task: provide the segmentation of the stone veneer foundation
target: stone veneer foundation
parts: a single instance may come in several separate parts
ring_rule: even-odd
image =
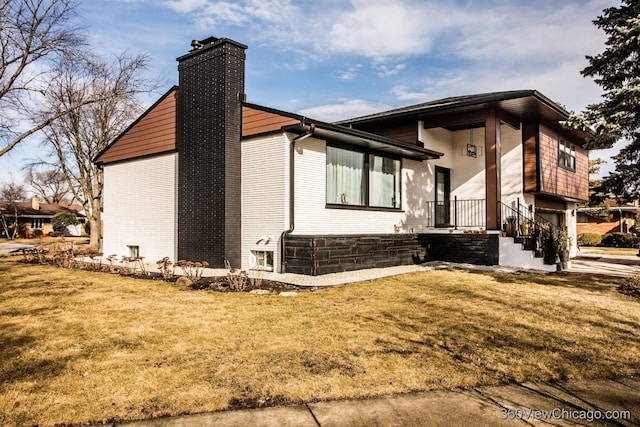
[[[298,235],[287,235],[285,242],[285,252],[286,272],[310,275],[318,275],[362,269],[406,265],[428,261],[436,261],[463,262],[482,265],[498,265],[498,234],[414,234],[400,233],[398,234],[352,235],[328,235],[324,236]]]

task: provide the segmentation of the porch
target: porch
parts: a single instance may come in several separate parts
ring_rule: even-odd
[[[392,234],[286,235],[283,253],[285,272],[315,276],[324,274],[364,269],[416,264],[428,261],[443,261],[484,265],[499,265],[555,271],[556,267],[555,253],[550,243],[555,235],[559,232],[559,228],[538,216],[517,200],[513,208],[500,202],[496,205],[497,219],[495,229],[487,229],[486,199],[460,200],[455,198],[447,203],[428,202],[424,227],[421,233],[396,232]]]

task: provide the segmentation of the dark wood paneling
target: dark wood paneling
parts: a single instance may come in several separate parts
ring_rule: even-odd
[[[540,141],[539,145],[540,149],[540,186],[539,191],[543,193],[579,200],[588,200],[589,196],[588,181],[588,152],[576,145],[576,170],[572,171],[558,166],[558,135],[554,132],[546,128],[541,128],[539,137]]]
[[[497,203],[501,198],[501,147],[500,122],[494,111],[489,111],[485,121],[485,165],[486,181],[485,185],[486,197],[486,223],[487,229],[491,230],[500,228],[499,219],[499,215]]]
[[[163,99],[149,110],[114,142],[96,161],[103,163],[109,163],[176,150],[176,101],[177,91],[173,90]]]
[[[364,128],[366,127],[358,128],[378,135],[405,142],[412,144],[416,144],[418,140],[418,124],[415,122],[411,122],[400,125],[381,128]]]
[[[299,121],[290,117],[283,116],[273,113],[255,109],[247,106],[243,106],[242,113],[242,134],[243,138],[249,137],[255,135],[267,133],[280,130],[283,126],[292,125],[300,122]]]
[[[524,192],[534,192],[538,191],[538,166],[537,148],[538,138],[538,124],[525,124],[522,131],[524,164],[523,166],[524,172]]]

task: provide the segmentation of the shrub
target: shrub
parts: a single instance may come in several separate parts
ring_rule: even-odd
[[[597,246],[601,244],[602,240],[602,235],[595,233],[583,233],[578,236],[578,241],[581,246]]]
[[[37,229],[33,230],[33,237],[36,238],[42,238],[43,234],[43,231],[40,229]]]
[[[615,232],[616,233],[605,234],[602,239],[602,246],[610,247],[627,248],[632,248],[637,247],[639,242],[640,242],[640,238],[629,233],[625,233]]]
[[[157,265],[164,279],[168,279],[173,276],[174,270],[172,267],[174,265],[169,258],[170,257],[164,257],[164,258],[156,262]]]
[[[70,212],[59,212],[52,217],[52,226],[54,231],[62,233],[65,227],[71,225],[77,225],[79,222],[76,215]]]

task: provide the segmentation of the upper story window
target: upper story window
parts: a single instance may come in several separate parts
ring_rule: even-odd
[[[400,180],[401,160],[382,156],[372,153],[327,145],[326,168],[326,204],[331,205],[400,209]]]
[[[564,168],[574,171],[576,170],[576,154],[575,145],[561,139],[558,142],[558,165]]]

